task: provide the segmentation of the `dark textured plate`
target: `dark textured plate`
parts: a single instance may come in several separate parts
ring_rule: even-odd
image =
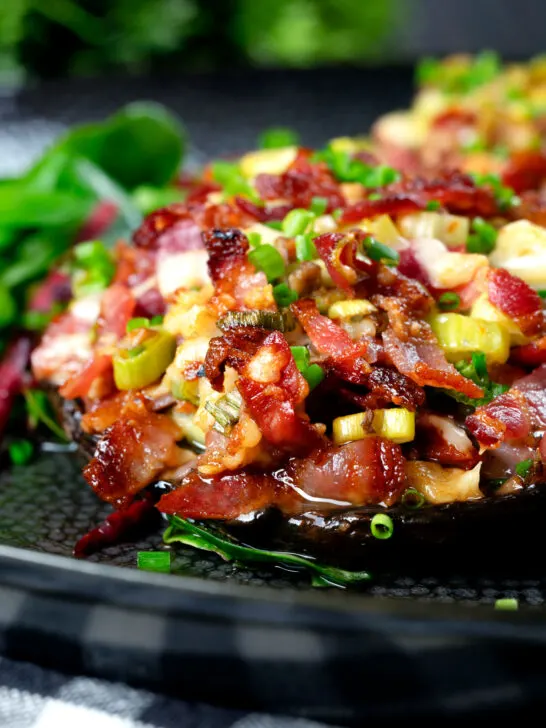
[[[67,669],[78,669],[158,686],[187,696],[233,704],[289,711],[349,723],[355,710],[376,716],[438,710],[445,702],[467,696],[477,684],[463,675],[430,686],[436,671],[430,649],[446,670],[457,670],[469,656],[463,646],[472,640],[474,655],[503,666],[515,649],[539,648],[543,640],[542,610],[528,609],[544,604],[546,584],[540,541],[517,559],[510,558],[521,522],[489,553],[485,543],[479,560],[467,553],[444,563],[437,553],[421,554],[418,561],[369,565],[375,576],[370,585],[352,592],[312,589],[304,577],[277,569],[246,570],[192,549],[178,549],[174,565],[178,578],[134,571],[137,550],[159,546],[159,532],[142,541],[108,548],[83,563],[70,558],[75,541],[109,512],[84,485],[76,453],[44,452],[29,466],[4,470],[0,475],[0,581],[15,592],[36,598],[50,618],[27,617],[31,626],[15,632],[17,637],[0,644],[10,654]],[[70,123],[104,116],[131,99],[154,98],[181,113],[192,140],[191,159],[197,162],[220,153],[232,153],[251,146],[262,127],[281,124],[297,127],[306,143],[317,146],[331,136],[362,133],[379,113],[407,104],[411,91],[411,73],[399,70],[341,72],[208,76],[171,80],[112,80],[103,82],[53,83],[18,93],[0,95],[0,175],[21,169],[56,134]],[[120,609],[121,623],[136,619],[137,628],[112,633],[111,617],[102,615],[107,654],[93,652],[87,638],[84,647],[72,620],[82,608]],[[162,627],[161,654],[135,659],[135,643],[141,646],[147,620],[163,618],[179,638],[165,641]],[[523,606],[518,614],[500,614],[491,608],[498,597],[517,597]],[[394,695],[377,687],[383,679],[402,682],[405,673],[409,688]],[[492,681],[498,691],[517,678],[501,669]],[[487,708],[490,697],[467,700],[465,710]],[[527,693],[524,683],[512,703],[520,706]],[[199,639],[186,634],[197,618]],[[209,670],[211,657],[224,667],[218,672]],[[362,690],[362,681],[372,676],[371,690]],[[419,669],[426,670],[419,679],[407,676]],[[403,654],[403,671],[392,668]],[[336,675],[339,670],[345,681],[342,690]],[[189,657],[194,668],[183,672]],[[2,594],[0,590],[0,628],[2,624]]]

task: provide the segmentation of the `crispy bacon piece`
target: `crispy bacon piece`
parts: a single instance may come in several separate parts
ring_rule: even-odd
[[[345,201],[338,183],[332,175],[326,164],[322,162],[310,163],[308,150],[299,150],[297,157],[282,175],[259,174],[256,178],[255,184],[261,198],[265,200],[285,200],[294,208],[309,208],[313,197],[322,197],[328,199],[327,211],[330,212],[339,207],[344,207]]]
[[[253,512],[277,503],[286,496],[287,487],[267,473],[259,473],[243,469],[235,473],[226,473],[218,476],[206,477],[193,470],[186,475],[180,487],[162,496],[157,508],[162,512],[188,518],[230,520],[244,514]]]
[[[515,206],[510,209],[510,216],[516,219],[525,219],[531,222],[539,225],[546,226],[546,200],[543,192],[536,190],[530,190],[523,192],[519,195],[520,199],[520,204]]]
[[[346,502],[355,505],[362,505],[376,503],[392,504],[398,497],[405,484],[404,461],[400,446],[389,440],[379,437],[367,437],[358,441],[320,451],[309,458],[293,463],[288,469],[295,485],[314,498],[320,498]]]
[[[512,188],[518,194],[528,190],[536,190],[546,178],[546,155],[541,151],[526,150],[513,152],[510,156],[502,173],[502,178],[503,184]]]
[[[521,279],[509,273],[506,269],[499,268],[490,270],[487,280],[487,294],[491,303],[516,322],[525,334],[530,336],[539,334],[544,324],[541,299],[537,292]]]
[[[218,391],[222,391],[223,385],[223,375],[226,365],[231,366],[240,372],[259,349],[268,334],[267,330],[256,327],[246,327],[242,326],[226,331],[222,336],[211,339],[205,359],[205,373],[214,388]]]
[[[136,302],[129,288],[123,284],[115,283],[104,292],[101,302],[101,310],[98,325],[100,333],[112,333],[119,339],[125,335],[127,323],[133,315],[136,306]]]
[[[133,242],[137,248],[156,249],[158,238],[180,220],[189,218],[189,214],[185,205],[177,203],[154,211],[146,216],[140,227],[133,233]]]
[[[345,225],[359,222],[364,219],[384,214],[394,217],[408,214],[422,210],[426,207],[427,200],[420,200],[409,195],[392,192],[389,190],[384,192],[382,198],[377,200],[363,200],[348,206],[344,209],[340,219],[340,224]]]
[[[92,354],[89,337],[91,325],[88,321],[76,317],[72,312],[68,311],[58,316],[50,323],[37,347],[32,351],[31,360],[33,373],[37,380],[49,380],[57,384],[62,384],[71,377],[78,374],[85,365]]]
[[[432,386],[456,390],[470,397],[475,398],[483,397],[483,390],[470,380],[460,374],[451,363],[447,361],[444,353],[438,344],[431,340],[413,340],[401,341],[391,329],[387,329],[382,336],[386,352],[397,369],[421,386]]]
[[[72,297],[70,279],[68,275],[59,271],[53,271],[48,274],[45,280],[41,282],[31,299],[29,306],[29,311],[37,311],[45,313],[49,313],[55,303],[68,303]]]
[[[546,427],[546,365],[542,364],[531,373],[514,383],[513,387],[509,392],[515,391],[520,393],[524,396],[531,414],[532,422],[533,426],[540,430]]]
[[[90,389],[96,379],[108,374],[111,370],[112,366],[112,356],[104,354],[102,355],[98,354],[87,362],[81,371],[70,378],[65,383],[59,390],[59,394],[66,399],[71,399],[82,398],[88,395]]]
[[[529,434],[531,426],[531,420],[526,398],[519,392],[515,390],[510,391],[500,395],[488,404],[476,409],[475,413],[466,418],[465,423],[466,427],[474,436],[482,448],[493,448],[499,445],[503,440],[519,440],[525,438]]]
[[[254,268],[248,261],[246,256],[249,246],[247,238],[240,230],[231,228],[225,230],[217,229],[207,230],[202,234],[206,249],[209,255],[208,266],[209,275],[215,285],[216,293],[228,293],[233,295],[239,282],[254,273]]]
[[[320,314],[315,302],[311,299],[300,299],[291,305],[291,310],[297,318],[317,351],[330,357],[326,363],[327,367],[336,373],[342,379],[358,384],[366,384],[367,376],[371,370],[368,359],[375,361],[376,357],[374,342],[363,340],[354,343],[348,333],[332,320]]]
[[[541,338],[524,345],[512,349],[510,355],[510,360],[520,365],[534,367],[546,363],[546,336],[542,336]]]
[[[89,484],[100,498],[119,507],[126,505],[134,495],[156,479],[167,468],[174,468],[182,464],[187,457],[187,452],[177,447],[176,442],[180,437],[180,430],[168,416],[151,412],[147,408],[143,400],[136,399],[127,407],[123,416],[107,429],[97,446],[94,457],[84,470],[84,476]]]
[[[354,268],[347,265],[343,259],[344,248],[348,246],[352,248],[355,246],[355,240],[348,236],[338,233],[325,233],[315,238],[314,242],[319,255],[326,265],[328,272],[336,286],[346,292],[349,297],[354,297],[354,290],[353,286],[356,282],[357,278]],[[352,251],[350,257],[353,258]]]
[[[189,518],[232,519],[275,504],[287,513],[298,512],[305,505],[305,494],[316,504],[317,499],[332,503],[358,506],[377,503],[391,504],[396,500],[405,484],[404,461],[399,445],[378,437],[371,437],[345,445],[320,449],[309,458],[292,458],[285,469],[269,473],[258,473],[245,469],[233,474],[205,477],[192,470],[184,479],[180,487],[162,497],[158,506],[160,511]]]
[[[239,197],[235,197],[235,203],[242,212],[253,217],[258,221],[264,223],[274,221],[281,221],[293,207],[289,204],[279,205],[258,205],[245,198]]]
[[[373,396],[382,398],[385,403],[389,402],[408,409],[414,411],[425,402],[425,394],[424,390],[407,376],[392,369],[385,367],[375,367],[369,376],[366,384],[370,389]]]
[[[424,413],[418,417],[416,425],[416,436],[413,444],[418,454],[418,459],[437,462],[446,467],[457,467],[465,469],[472,469],[479,462],[479,453],[462,427],[456,424],[451,418],[428,413]]]

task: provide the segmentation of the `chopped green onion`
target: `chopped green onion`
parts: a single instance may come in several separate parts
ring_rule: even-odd
[[[324,214],[328,206],[328,199],[324,197],[317,196],[312,198],[310,206],[310,210],[314,215],[319,216]]]
[[[321,383],[325,376],[325,373],[321,366],[315,363],[308,366],[306,370],[302,373],[305,379],[307,380],[310,390],[312,390]]]
[[[425,501],[423,494],[413,487],[409,487],[403,494],[401,500],[402,504],[409,508],[416,509],[421,507],[424,505]]]
[[[470,142],[466,143],[462,145],[462,150],[466,153],[471,153],[484,151],[488,148],[486,143],[483,139],[477,138]]]
[[[394,528],[392,518],[386,514],[378,513],[372,519],[370,525],[372,535],[376,538],[381,540],[388,539],[392,536]]]
[[[316,258],[318,254],[314,243],[309,233],[305,234],[295,236],[295,239],[296,256],[299,262],[310,261]]]
[[[144,317],[137,317],[129,320],[127,324],[126,329],[127,333],[139,328],[148,328],[151,323],[149,319]]]
[[[502,598],[496,600],[494,606],[495,610],[510,611],[517,611],[519,607],[519,603],[517,599],[513,598]]]
[[[251,247],[255,248],[260,246],[262,242],[262,237],[259,233],[255,232],[251,232],[247,234],[248,241],[251,246]]]
[[[460,303],[460,297],[457,293],[453,292],[446,292],[440,295],[438,300],[438,304],[439,308],[443,311],[451,311],[455,310],[459,307]]]
[[[273,287],[273,295],[278,306],[282,308],[288,307],[290,304],[298,299],[298,294],[285,283],[281,283]]]
[[[127,351],[127,354],[128,358],[134,358],[138,356],[144,352],[145,350],[145,346],[143,345],[139,345],[137,346],[132,348]]]
[[[471,362],[475,372],[477,376],[480,380],[484,380],[488,378],[487,362],[485,354],[482,352],[473,352],[471,356]]]
[[[231,162],[224,160],[218,160],[211,165],[212,176],[215,182],[222,186],[225,194],[229,196],[234,196],[240,194],[257,201],[259,199],[255,191],[243,175],[238,163]]]
[[[115,273],[115,266],[112,256],[100,241],[90,241],[76,245],[73,251],[74,261],[74,270],[72,278],[72,286],[74,294],[78,298],[101,291],[108,287]]]
[[[546,298],[546,290],[542,289],[537,291],[538,295],[542,298]]]
[[[170,573],[171,569],[171,553],[168,551],[137,551],[137,566],[139,569],[156,572],[165,573]]]
[[[237,389],[221,397],[214,402],[209,400],[205,404],[205,409],[214,417],[215,421],[213,429],[223,434],[239,420],[242,403],[242,398]]]
[[[263,149],[272,149],[293,146],[298,146],[299,142],[299,134],[290,128],[282,127],[274,127],[264,130],[260,135],[258,141],[259,147]]]
[[[399,253],[387,246],[371,236],[367,236],[363,242],[363,251],[366,256],[373,260],[383,262],[388,265],[397,265],[399,261]]]
[[[330,146],[315,155],[317,161],[325,161],[335,177],[341,182],[356,182],[366,187],[379,187],[387,185],[399,179],[400,175],[397,170],[386,165],[370,165],[355,157],[348,151],[340,149],[335,150]]]
[[[264,272],[269,283],[285,275],[285,263],[283,258],[279,251],[271,244],[262,244],[257,248],[248,253],[248,258],[255,268]]]
[[[68,438],[65,432],[55,419],[50,401],[44,391],[36,389],[25,389],[23,393],[26,403],[30,427],[35,428],[40,422],[44,425],[63,442],[67,442]]]
[[[469,236],[466,246],[468,253],[478,253],[488,255],[494,250],[498,234],[495,228],[480,217],[475,217],[471,226],[474,233]]]
[[[8,449],[11,462],[15,465],[25,465],[30,459],[33,452],[33,445],[29,440],[20,439],[11,442]]]
[[[382,195],[380,193],[374,192],[370,194],[369,194],[367,199],[370,201],[375,201],[380,200],[382,199]]]
[[[530,470],[533,463],[533,459],[527,459],[517,464],[515,470],[517,475],[523,479],[525,479]]]
[[[439,201],[435,200],[431,200],[427,202],[425,209],[428,211],[433,211],[437,210],[441,207],[441,203]]]
[[[287,214],[282,222],[282,230],[286,237],[294,237],[304,233],[311,222],[314,220],[315,216],[313,212],[301,208],[297,208],[292,210]]]
[[[491,187],[495,196],[497,202],[502,209],[517,205],[520,200],[515,194],[513,189],[503,185],[499,175],[490,173],[489,174],[473,173],[469,173],[477,185],[487,185]]]
[[[298,369],[302,373],[309,368],[310,354],[308,348],[304,346],[294,346],[290,347],[292,355],[295,361],[296,365]]]
[[[275,230],[282,231],[282,222],[278,220],[273,220],[265,222],[265,225],[270,228]]]
[[[284,332],[294,329],[293,316],[277,312],[258,310],[252,311],[228,311],[217,323],[218,327],[223,331],[242,326],[257,327]]]
[[[162,325],[164,320],[164,316],[160,315],[155,315],[157,316],[152,317],[150,321],[150,325],[153,326],[160,326]]]
[[[343,213],[343,208],[336,208],[332,213],[333,218],[337,221],[342,217]]]

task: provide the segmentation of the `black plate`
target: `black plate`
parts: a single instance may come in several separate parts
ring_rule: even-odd
[[[136,550],[159,546],[160,533],[141,541],[109,548],[83,562],[70,559],[75,540],[109,512],[83,484],[76,454],[46,452],[28,466],[0,473],[0,579],[7,589],[0,587],[0,628],[11,608],[12,625],[0,643],[7,654],[67,669],[76,669],[158,687],[189,697],[241,706],[292,712],[338,722],[352,722],[356,713],[372,716],[435,712],[448,706],[461,713],[489,708],[493,697],[502,710],[521,705],[533,692],[535,673],[509,669],[512,660],[529,665],[529,650],[541,650],[546,634],[541,606],[546,594],[546,571],[539,551],[516,562],[509,559],[513,534],[475,568],[471,554],[445,564],[434,555],[376,569],[372,584],[353,593],[312,589],[303,576],[266,568],[251,572],[192,549],[179,549],[174,565],[179,577],[135,571]],[[283,124],[297,128],[309,145],[319,145],[331,136],[362,133],[379,113],[406,104],[412,91],[409,71],[386,69],[374,71],[271,73],[176,79],[54,83],[0,98],[0,174],[19,169],[67,124],[104,116],[131,99],[153,98],[168,104],[183,116],[192,140],[191,159],[198,162],[220,153],[232,153],[250,147],[264,126]],[[495,613],[493,603],[498,597],[517,597],[522,605],[518,613]],[[463,666],[470,660],[484,668],[468,672]],[[14,621],[12,603],[24,604]]]

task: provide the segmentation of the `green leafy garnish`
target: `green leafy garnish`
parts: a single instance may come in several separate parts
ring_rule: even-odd
[[[14,465],[23,465],[27,463],[32,456],[33,450],[33,445],[29,440],[21,439],[12,441],[9,445],[8,450],[11,461]]]
[[[527,459],[517,464],[515,470],[517,475],[523,479],[525,479],[531,468],[533,463],[533,459]]]
[[[454,390],[441,390],[446,394],[460,403],[476,408],[489,403],[496,397],[508,390],[509,386],[498,383],[492,382],[488,373],[485,355],[481,352],[473,353],[470,361],[464,360],[455,363],[455,368],[464,376],[470,379],[484,391],[484,397],[475,399]]]
[[[324,161],[337,179],[341,182],[357,182],[366,187],[383,187],[400,179],[400,173],[393,168],[386,165],[370,165],[355,157],[345,150],[335,150],[329,146],[325,149],[315,154],[314,159],[318,161]]]
[[[369,581],[371,577],[368,571],[354,572],[320,564],[312,557],[277,551],[272,551],[244,546],[211,525],[198,524],[176,516],[168,516],[170,524],[164,534],[163,539],[166,544],[179,543],[215,553],[228,561],[234,560],[243,563],[269,563],[282,566],[308,570],[313,575],[313,585],[318,586],[333,585],[342,586]]]
[[[100,241],[90,241],[79,245],[74,248],[74,254],[72,284],[73,291],[76,297],[81,297],[104,290],[111,282],[115,273],[115,264],[111,254]]]
[[[36,428],[39,424],[43,424],[47,428],[58,438],[64,442],[68,442],[69,439],[64,431],[57,421],[50,402],[45,392],[35,389],[27,389],[23,392],[26,402],[29,424],[32,428]]]
[[[260,135],[258,141],[259,147],[263,149],[272,149],[293,146],[297,146],[299,143],[299,135],[294,130],[284,127],[275,127],[264,130]]]
[[[211,168],[213,180],[222,186],[225,195],[229,197],[238,195],[242,195],[256,202],[261,202],[255,191],[242,173],[238,163],[223,160],[219,160],[212,163]]]
[[[469,235],[466,246],[468,253],[478,253],[488,255],[494,250],[498,234],[495,228],[480,217],[475,217],[472,222],[472,226],[473,233]]]

